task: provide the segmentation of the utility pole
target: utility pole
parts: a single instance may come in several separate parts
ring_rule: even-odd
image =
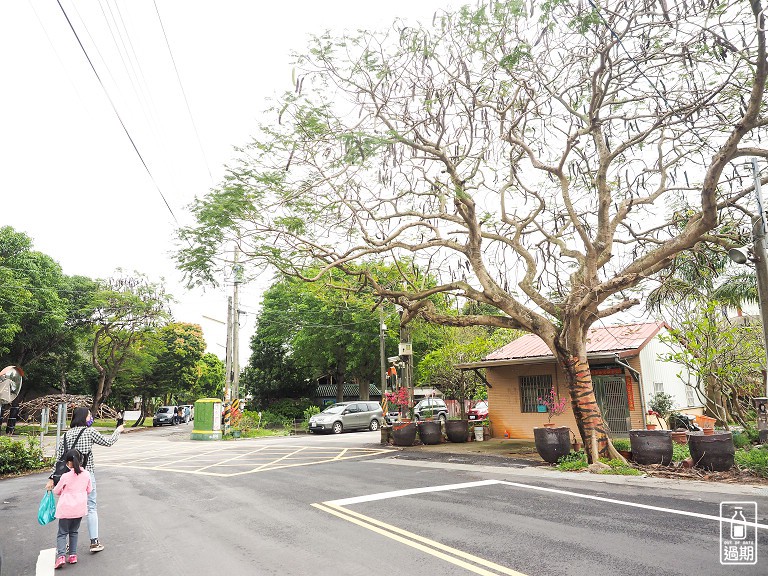
[[[408,390],[409,402],[409,408],[413,408],[414,402],[413,367],[412,345],[410,325],[403,325],[401,321],[400,328],[400,335],[399,354],[403,364],[402,375],[403,385]]]
[[[380,357],[380,383],[382,402],[385,397],[387,384],[387,374],[385,350],[385,332],[387,328],[384,322],[383,303],[379,308],[379,323]]]
[[[239,399],[239,318],[240,314],[239,305],[239,285],[242,280],[242,273],[239,264],[239,250],[236,246],[234,257],[234,280],[233,299],[232,322],[232,369],[233,373],[232,386],[232,393],[233,399]]]
[[[224,403],[229,402],[231,398],[232,370],[233,349],[232,346],[232,335],[233,301],[232,297],[228,297],[227,324],[225,372],[225,380]]]

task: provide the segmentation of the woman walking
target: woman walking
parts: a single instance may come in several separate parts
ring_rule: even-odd
[[[59,496],[55,515],[59,520],[57,538],[57,551],[54,569],[60,569],[65,563],[65,559],[71,564],[77,563],[77,553],[78,533],[82,517],[87,514],[87,495],[93,491],[90,473],[81,468],[81,453],[75,449],[69,449],[65,456],[66,465],[71,470],[61,476],[60,480],[53,490],[55,495]]]
[[[90,540],[90,552],[99,552],[105,548],[99,539],[99,529],[97,509],[97,487],[92,449],[93,445],[111,446],[116,442],[123,430],[123,425],[118,426],[111,436],[105,436],[92,428],[93,418],[88,408],[82,407],[74,410],[69,430],[63,436],[57,447],[55,459],[59,459],[63,453],[64,439],[66,439],[68,449],[78,449],[82,455],[85,463],[81,463],[90,474],[92,489],[88,495],[87,502],[87,523]],[[53,489],[52,473],[46,486],[46,490]]]

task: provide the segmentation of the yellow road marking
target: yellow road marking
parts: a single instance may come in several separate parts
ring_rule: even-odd
[[[339,460],[343,459],[342,457],[348,450],[348,448],[344,448],[337,456],[332,459],[335,460]]]
[[[413,548],[434,556],[472,572],[486,576],[498,576],[499,572],[511,576],[526,576],[521,573],[462,551],[373,519],[338,506],[314,503],[312,506],[319,509]],[[462,558],[496,571],[494,572],[489,571],[458,558]]]

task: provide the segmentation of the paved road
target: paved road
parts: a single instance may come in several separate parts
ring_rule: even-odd
[[[720,567],[718,505],[723,500],[757,500],[761,524],[768,526],[768,492],[736,487],[715,487],[646,479],[599,481],[594,477],[565,477],[548,471],[394,459],[377,445],[378,432],[210,443],[186,441],[187,431],[176,428],[127,434],[114,446],[95,453],[99,486],[101,535],[107,550],[98,554],[83,553],[88,529],[81,528],[81,563],[62,572],[76,571],[82,576],[112,574],[193,576],[215,574],[335,575],[381,573],[573,575],[662,575],[768,574],[768,529],[759,530],[758,566]],[[0,548],[3,576],[52,574],[50,552],[55,543],[55,524],[41,527],[35,521],[44,475],[0,481]]]

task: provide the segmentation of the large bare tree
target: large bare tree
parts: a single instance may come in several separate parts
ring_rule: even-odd
[[[275,103],[274,117],[246,147],[220,187],[192,206],[198,223],[180,232],[188,247],[179,252],[180,266],[195,280],[212,280],[224,264],[225,249],[235,240],[251,264],[267,264],[293,275],[316,281],[331,267],[357,274],[383,297],[403,307],[405,321],[416,316],[449,326],[483,325],[520,329],[537,334],[545,341],[567,374],[573,409],[591,460],[614,453],[594,394],[584,340],[592,324],[637,305],[643,281],[666,267],[677,254],[707,239],[722,210],[748,211],[751,188],[738,166],[740,156],[768,157],[761,140],[768,122],[764,92],[768,70],[760,0],[677,1],[535,2],[483,2],[451,14],[438,14],[430,27],[397,22],[387,31],[315,37],[305,55],[297,56],[295,89]],[[367,259],[406,259],[441,280],[429,286],[413,282],[382,282],[364,267]],[[451,315],[434,305],[437,297],[465,299],[496,308],[499,314]],[[305,273],[319,262],[321,274]]]

